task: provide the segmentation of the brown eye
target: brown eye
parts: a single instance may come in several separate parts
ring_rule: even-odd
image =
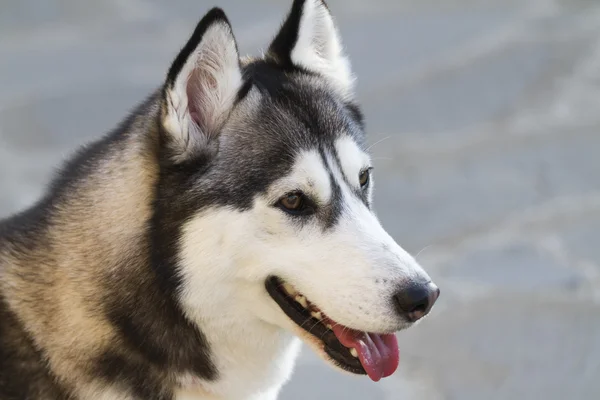
[[[303,205],[303,195],[299,193],[290,193],[280,199],[281,206],[290,211],[297,211],[301,209]]]
[[[370,178],[370,169],[366,169],[362,171],[359,176],[359,180],[360,186],[364,188],[365,187],[368,185]]]
[[[310,215],[314,213],[316,205],[308,198],[302,192],[296,191],[298,192],[292,192],[287,194],[278,200],[276,206],[287,213],[296,216],[306,216]]]

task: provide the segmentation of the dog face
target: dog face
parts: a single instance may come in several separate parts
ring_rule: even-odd
[[[416,261],[385,232],[371,208],[374,181],[371,161],[366,149],[362,117],[353,97],[353,78],[329,10],[321,0],[295,1],[288,17],[263,59],[240,61],[231,27],[222,11],[215,9],[207,14],[171,67],[165,84],[160,127],[160,176],[155,224],[156,237],[162,238],[154,256],[170,261],[175,269],[169,280],[177,287],[184,309],[197,324],[218,322],[232,327],[236,318],[253,319],[293,331],[325,358],[345,370],[369,375],[374,381],[395,371],[399,352],[393,333],[414,323],[428,312],[440,292]],[[206,310],[219,310],[218,316]]]

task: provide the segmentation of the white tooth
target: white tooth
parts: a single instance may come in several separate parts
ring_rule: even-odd
[[[308,304],[306,299],[304,296],[300,295],[299,295],[295,297],[295,301],[302,305],[303,308],[307,308]]]
[[[313,312],[312,311],[311,316],[319,320],[323,319],[322,318],[322,316],[321,312]]]
[[[292,285],[288,283],[283,283],[283,288],[288,294],[293,295],[296,293],[296,292]]]
[[[350,352],[352,356],[358,358],[358,353],[356,349],[354,348],[350,348]]]
[[[326,324],[326,328],[331,330],[332,329],[332,325],[330,324]]]

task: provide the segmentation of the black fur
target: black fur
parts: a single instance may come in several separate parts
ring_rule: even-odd
[[[28,399],[32,400],[43,399],[68,400],[67,390],[56,382],[55,377],[50,375],[50,371],[47,367],[43,353],[36,348],[30,336],[25,330],[15,315],[9,309],[0,292],[0,400],[23,400]]]
[[[348,102],[346,106],[348,110],[352,115],[355,121],[360,125],[363,130],[365,129],[365,120],[364,115],[361,109],[358,105],[354,103]]]
[[[282,67],[288,70],[296,68],[291,59],[291,52],[296,44],[298,39],[298,34],[302,17],[302,11],[306,0],[294,0],[291,10],[277,35],[269,47],[269,53],[275,56]]]
[[[118,382],[134,393],[139,399],[150,400],[171,400],[173,397],[173,392],[166,386],[161,383],[166,380],[164,372],[161,372],[146,362],[133,358],[128,354],[120,354],[116,352],[108,351],[97,357],[94,373],[109,382]]]
[[[343,201],[342,196],[341,189],[331,170],[328,170],[329,178],[332,192],[331,195],[331,200],[323,214],[324,227],[325,229],[333,227],[342,213],[342,207]],[[327,156],[323,148],[319,151],[323,165],[328,165]]]
[[[123,342],[116,345],[114,351],[127,349],[127,359],[139,357],[159,370],[180,373],[188,372],[209,381],[217,378],[218,374],[212,362],[209,347],[203,334],[185,318],[176,299],[176,292],[169,290],[170,282],[165,281],[167,275],[164,271],[172,266],[164,264],[155,264],[155,261],[148,260],[148,266],[140,277],[120,276],[117,272],[106,283],[106,312],[109,319],[120,331]],[[137,380],[135,368],[121,372],[122,375],[132,374],[131,380]],[[151,385],[151,375],[145,375],[145,385]],[[144,251],[149,252],[150,245]],[[140,260],[136,258],[133,262]]]

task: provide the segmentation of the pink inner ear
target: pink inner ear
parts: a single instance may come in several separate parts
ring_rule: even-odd
[[[186,92],[188,99],[188,111],[191,118],[203,131],[204,125],[202,119],[202,102],[201,98],[203,97],[202,89],[203,90],[199,75],[197,71],[193,71],[190,75],[187,83]]]
[[[225,114],[231,106],[229,102],[229,93],[224,93],[225,90],[230,90],[230,67],[227,63],[233,63],[237,57],[231,54],[219,54],[228,49],[212,49],[211,45],[215,45],[219,43],[208,43],[194,59],[189,61],[194,63],[188,75],[185,88],[188,101],[188,112],[193,122],[201,133],[209,136],[217,133]]]
[[[192,119],[205,134],[210,134],[209,130],[211,129],[210,118],[214,116],[215,110],[210,108],[218,106],[215,104],[211,104],[211,99],[218,98],[218,94],[214,92],[218,91],[218,83],[214,75],[209,69],[197,67],[193,70],[188,79],[186,91],[188,98],[188,111]]]

